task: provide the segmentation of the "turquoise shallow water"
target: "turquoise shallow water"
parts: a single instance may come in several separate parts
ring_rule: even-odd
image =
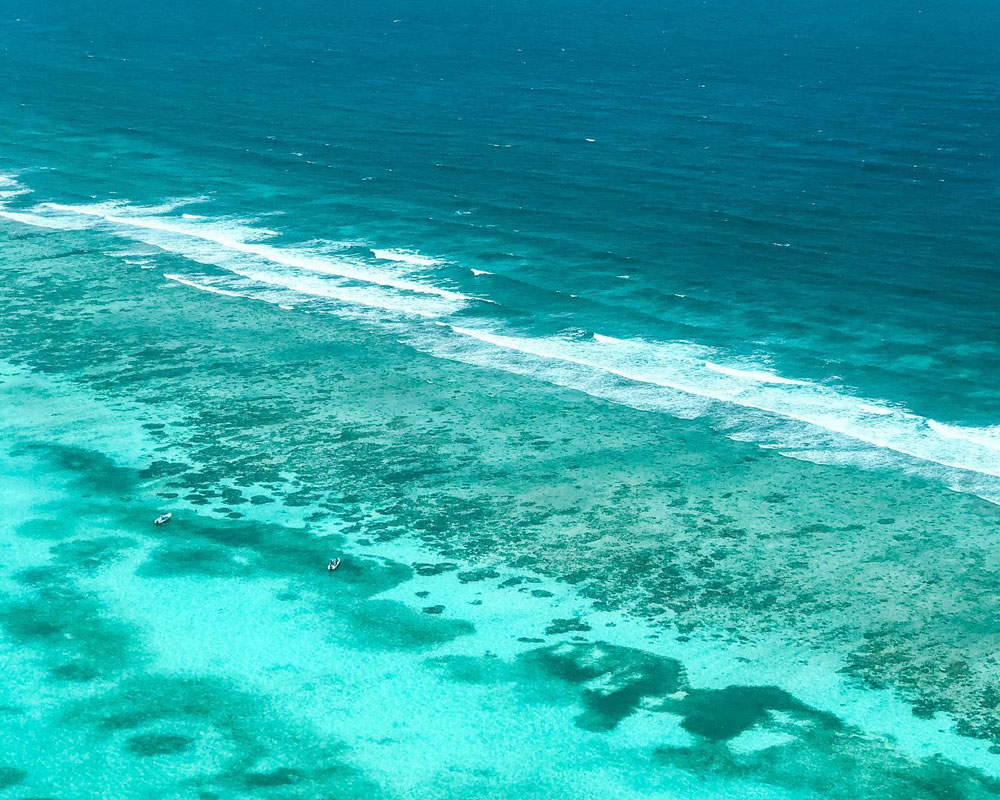
[[[997,366],[995,10],[974,2],[946,9],[693,6],[370,4],[362,8],[302,3],[215,8],[7,3],[0,6],[0,460],[0,795],[15,797],[836,797],[986,797],[1000,793],[996,582],[1000,487]],[[322,567],[336,553],[345,563],[332,577]]]

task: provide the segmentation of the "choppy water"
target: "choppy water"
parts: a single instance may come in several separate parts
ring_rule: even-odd
[[[573,4],[293,4],[274,6],[0,4],[0,418],[4,427],[0,497],[1,794],[17,797],[484,797],[976,797],[1000,794],[997,551],[1000,534],[1000,385],[997,11],[979,1],[921,10],[893,3],[789,6]],[[336,553],[345,565],[332,577],[322,567]],[[169,526],[150,525],[162,509],[175,513]]]

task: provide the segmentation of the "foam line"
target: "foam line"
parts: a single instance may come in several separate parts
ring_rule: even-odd
[[[752,370],[742,370],[717,364],[707,360],[704,365],[711,371],[730,376],[738,379],[764,383],[806,386],[808,382],[786,378],[769,372]]]
[[[247,295],[194,281],[175,274],[166,273],[162,276],[168,280],[202,291],[224,296],[236,298],[247,298]]]
[[[259,257],[276,264],[383,286],[406,292],[435,295],[455,302],[467,302],[475,299],[460,293],[430,285],[395,277],[381,271],[367,268],[363,264],[342,259],[334,260],[271,245],[245,241],[209,224],[176,223],[167,219],[145,216],[125,216],[107,213],[101,206],[69,206],[51,203],[45,205],[57,211],[95,217],[115,226],[156,231],[213,243],[233,252]]]
[[[636,392],[636,402],[630,402],[628,386],[609,387],[594,381],[594,373],[620,378],[632,384],[663,389],[731,407],[737,407],[794,423],[795,429],[782,429],[779,425],[740,420],[716,409],[714,416],[725,421],[726,432],[734,438],[780,448],[794,455],[794,451],[828,447],[839,452],[838,461],[850,450],[844,440],[952,469],[994,478],[1000,477],[1000,429],[951,426],[876,402],[865,401],[820,384],[785,378],[770,372],[751,369],[722,368],[702,358],[705,348],[688,342],[654,343],[595,335],[590,340],[515,336],[457,326],[446,326],[455,333],[496,348],[560,364],[556,382],[639,407],[656,406],[682,416],[704,416],[705,406],[690,406],[688,414],[670,394],[659,398],[646,391]],[[565,372],[565,366],[583,367],[589,374],[574,375]],[[546,378],[544,366],[537,375]],[[489,363],[502,366],[495,358]]]
[[[73,224],[63,219],[55,218],[50,218],[34,213],[10,211],[4,209],[2,204],[0,204],[0,217],[8,219],[12,221],[31,226],[57,230],[66,230],[81,229],[87,226],[83,224]]]
[[[995,426],[979,428],[969,428],[941,423],[933,419],[928,419],[926,424],[943,438],[969,443],[1000,454],[1000,426]]]
[[[392,249],[380,249],[372,248],[371,252],[376,259],[397,262],[418,267],[430,267],[439,265],[444,262],[437,259],[426,257],[419,254],[408,251]]]

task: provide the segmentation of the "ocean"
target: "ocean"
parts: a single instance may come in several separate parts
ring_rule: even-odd
[[[1000,9],[985,0],[926,5],[897,2],[453,2],[122,3],[0,0],[0,760],[2,798],[321,798],[971,798],[1000,796],[1000,228]]]

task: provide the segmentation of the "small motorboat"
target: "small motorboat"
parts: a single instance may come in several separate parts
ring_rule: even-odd
[[[334,558],[329,561],[327,566],[327,570],[332,573],[334,571],[340,566],[341,562],[341,558]]]
[[[169,512],[162,514],[155,519],[154,522],[155,525],[162,525],[170,521],[172,514]]]

